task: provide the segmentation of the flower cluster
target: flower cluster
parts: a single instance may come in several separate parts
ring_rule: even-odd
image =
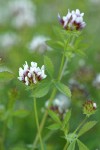
[[[69,30],[79,30],[83,29],[86,25],[86,24],[83,20],[84,13],[80,13],[80,10],[78,9],[77,8],[75,12],[74,9],[71,13],[68,9],[68,14],[65,16],[62,17],[62,19],[58,13],[58,18],[61,24],[63,25],[64,29]]]
[[[37,63],[35,62],[31,62],[31,66],[29,67],[26,61],[24,65],[23,64],[24,69],[23,70],[20,66],[19,71],[19,75],[18,79],[24,83],[25,83],[25,85],[35,84],[39,81],[40,81],[45,78],[46,78],[47,74],[46,76],[45,71],[44,64],[41,68],[37,67]]]
[[[51,39],[49,39],[49,38],[42,35],[38,36],[37,36],[33,38],[29,45],[30,52],[35,52],[36,51],[40,53],[44,53],[46,51],[51,49],[49,48],[51,47],[47,46],[46,41]]]
[[[97,107],[96,103],[92,102],[94,101],[89,100],[85,102],[83,106],[83,114],[85,114],[89,117],[91,115],[95,113]]]
[[[62,118],[63,118],[64,114],[67,112],[70,105],[70,101],[69,98],[62,94],[58,94],[57,96],[53,101],[50,107],[51,110],[55,112]],[[46,101],[45,106],[47,109],[49,105],[49,101]]]
[[[7,32],[9,33],[1,34],[0,37],[0,47],[7,50],[13,46],[19,43],[20,41],[19,35],[18,37],[15,33],[11,32]]]
[[[9,9],[10,15],[12,18],[11,22],[14,27],[19,28],[20,28],[26,25],[27,26],[31,27],[31,26],[33,27],[35,25],[36,21],[35,10],[36,12],[36,7],[32,1],[30,0],[19,0],[21,1],[15,0],[11,0],[8,5]]]

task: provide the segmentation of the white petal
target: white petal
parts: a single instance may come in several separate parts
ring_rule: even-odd
[[[71,19],[70,18],[72,14],[70,12],[69,14],[68,12],[67,19]]]
[[[73,15],[76,14],[74,10],[70,13]]]
[[[27,62],[25,61],[26,64],[23,65],[24,69],[24,71],[25,73],[28,69],[29,68]]]
[[[80,15],[80,10],[78,9],[76,9],[76,14],[79,15]]]
[[[84,15],[84,13],[81,13],[82,18]]]
[[[44,70],[45,68],[44,64],[41,68],[41,70]]]
[[[31,66],[33,67],[37,67],[37,63],[35,62],[31,62]]]
[[[18,78],[21,82],[23,79],[22,77],[18,77]]]
[[[23,76],[24,72],[24,71],[20,66],[19,71],[19,76]]]
[[[28,73],[28,77],[31,78],[31,73]]]
[[[64,22],[64,27],[66,28],[68,24],[68,20]]]
[[[97,108],[97,104],[95,103],[93,103],[93,107],[96,108]]]

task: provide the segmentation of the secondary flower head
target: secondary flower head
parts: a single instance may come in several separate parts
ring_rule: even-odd
[[[26,61],[24,65],[23,66],[23,70],[20,66],[19,71],[19,75],[18,79],[27,85],[34,84],[35,84],[39,81],[40,81],[45,78],[46,78],[45,69],[44,65],[40,68],[38,67],[36,62],[31,62],[31,66],[28,66],[27,62]]]
[[[56,113],[62,118],[63,118],[64,114],[67,112],[70,105],[70,99],[64,95],[62,94],[58,94],[54,100],[53,101],[50,107],[50,109]],[[46,107],[48,110],[49,102],[50,101],[46,101],[45,105],[45,109]]]
[[[30,43],[29,46],[30,52],[35,52],[36,51],[40,53],[44,53],[46,51],[51,49],[49,48],[51,47],[47,46],[46,41],[51,39],[49,39],[49,38],[42,35],[40,35],[35,37],[34,37]]]
[[[95,104],[93,101],[89,100],[85,102],[83,106],[83,114],[86,114],[89,118],[90,115],[94,114],[97,108],[96,102]]]
[[[58,18],[60,22],[63,26],[64,29],[69,30],[79,30],[83,29],[86,25],[86,24],[83,20],[84,13],[80,13],[80,10],[78,9],[77,8],[75,12],[73,9],[71,13],[69,9],[68,12],[69,13],[65,16],[62,17],[62,19],[58,13]]]

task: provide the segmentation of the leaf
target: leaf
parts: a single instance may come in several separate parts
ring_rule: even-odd
[[[63,123],[63,127],[65,127],[65,126],[68,122],[71,116],[71,110],[67,111],[69,112],[66,112]]]
[[[84,145],[81,141],[77,139],[77,143],[78,143],[79,150],[89,150],[86,145]]]
[[[69,146],[67,150],[75,150],[75,147],[76,141],[73,141]]]
[[[71,97],[71,92],[69,88],[64,84],[59,82],[55,83],[56,86],[59,91],[69,97]]]
[[[44,56],[44,63],[47,71],[50,76],[52,77],[54,73],[54,67],[52,63],[51,59],[46,56]]]
[[[39,84],[39,86],[35,89],[33,91],[33,95],[31,96],[38,98],[45,96],[49,91],[51,83],[49,82],[50,83],[46,82],[48,83]]]
[[[52,47],[53,51],[57,52],[58,53],[62,53],[64,45],[63,42],[59,41],[48,40],[50,41],[46,41],[47,45],[51,47]]]
[[[48,110],[48,113],[49,115],[53,120],[61,125],[61,122],[57,114],[54,112],[50,110]]]
[[[91,122],[87,122],[80,130],[78,134],[78,137],[82,135],[89,130],[98,123],[96,122],[98,121],[89,121]]]
[[[12,80],[10,79],[14,78],[14,74],[10,72],[6,71],[2,71],[4,72],[0,72],[0,80]]]
[[[49,128],[47,129],[53,130],[57,130],[61,128],[61,125],[56,123],[47,127]]]
[[[59,41],[56,42],[56,43],[63,48],[64,48],[64,46],[63,42]]]
[[[13,116],[15,116],[21,118],[27,117],[29,115],[29,111],[28,111],[24,109],[19,109],[21,110],[15,110],[17,111],[13,112]]]

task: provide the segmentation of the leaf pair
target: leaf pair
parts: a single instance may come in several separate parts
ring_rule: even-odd
[[[58,81],[56,82],[57,81],[53,81],[56,83],[54,83],[57,89],[62,93],[69,97],[71,97],[71,92],[69,88],[64,84]],[[51,60],[50,61],[50,57],[49,59],[46,55],[44,58],[44,63],[47,71],[51,78],[53,79],[54,69],[54,67]]]
[[[51,130],[58,130],[59,129],[64,130],[69,121],[69,120],[71,116],[71,110],[70,110],[66,113],[63,121],[60,120],[58,115],[54,112],[50,110],[48,110],[48,113],[51,118],[52,118],[55,123],[54,124],[49,126],[48,128]]]
[[[81,141],[77,139],[76,141],[73,141],[69,146],[67,150],[75,150],[75,145],[77,140],[78,148],[79,146],[79,150],[89,150],[86,145],[84,145]]]

